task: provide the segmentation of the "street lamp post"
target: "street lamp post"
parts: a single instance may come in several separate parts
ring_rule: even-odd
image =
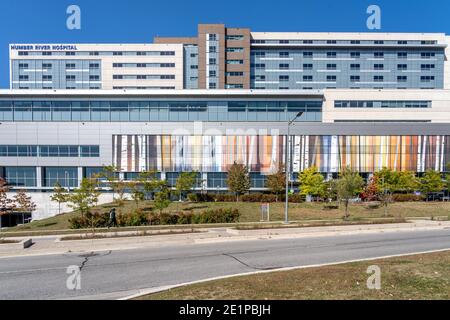
[[[287,127],[286,145],[285,150],[285,203],[285,219],[284,223],[287,224],[289,223],[288,215],[288,211],[289,199],[288,200],[289,193],[289,189],[290,167],[290,159],[289,155],[290,143],[289,144],[290,138],[290,125],[299,117],[304,113],[302,112],[298,112],[294,118],[290,120],[288,118]]]

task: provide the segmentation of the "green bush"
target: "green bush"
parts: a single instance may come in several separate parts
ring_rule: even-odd
[[[237,209],[226,208],[228,209],[217,209],[213,210],[213,209],[206,210],[200,213],[193,216],[193,223],[203,224],[212,223],[229,223],[238,222],[240,215]]]
[[[71,229],[90,228],[94,227],[95,228],[106,226],[109,220],[109,214],[108,212],[104,212],[92,211],[93,212],[89,212],[82,216],[77,216],[69,219],[69,224]]]
[[[411,202],[424,201],[424,196],[420,195],[410,194],[393,194],[392,197],[392,201],[397,202]]]
[[[275,202],[276,200],[276,196],[272,194],[254,193],[249,193],[251,194],[247,194],[240,197],[240,200],[244,202]]]
[[[235,202],[236,200],[236,196],[232,194],[216,194],[215,197],[214,196],[216,202]]]
[[[216,199],[215,198],[213,195],[209,194],[192,193],[190,193],[192,194],[188,194],[188,200],[192,202],[212,202]]]
[[[333,204],[327,203],[329,204],[325,204],[322,209],[325,210],[335,210],[339,209],[339,205],[335,204]]]
[[[366,206],[364,207],[367,209],[371,209],[371,210],[380,208],[381,204],[380,202],[376,201],[371,201],[373,202],[368,202]]]
[[[178,214],[166,213],[165,214],[164,212],[159,215],[161,225],[173,224],[177,224],[178,222],[179,216]]]

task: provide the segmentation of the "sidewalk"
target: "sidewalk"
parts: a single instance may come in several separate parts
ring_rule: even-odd
[[[437,230],[450,228],[450,221],[413,220],[407,223],[399,223],[364,225],[329,226],[321,227],[285,228],[269,229],[241,230],[223,227],[196,229],[197,232],[188,233],[141,236],[135,236],[116,238],[77,240],[60,240],[68,235],[37,236],[32,238],[34,244],[29,249],[23,249],[22,243],[12,244],[0,244],[0,258],[5,257],[59,254],[114,250],[138,249],[168,246],[180,246],[190,244],[206,244],[235,241],[300,238],[304,237],[314,237],[351,234],[388,232],[400,232],[416,230]],[[132,236],[132,232],[126,232],[110,233],[110,235],[118,234],[123,235],[127,233]],[[22,240],[30,237],[18,237],[13,239]]]

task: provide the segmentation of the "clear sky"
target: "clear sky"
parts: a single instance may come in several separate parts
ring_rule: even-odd
[[[369,5],[376,4],[381,7],[382,19],[381,32],[440,32],[450,34],[450,0],[274,0],[227,0],[223,1],[209,0],[72,0],[0,0],[0,88],[9,88],[8,44],[16,43],[150,43],[154,35],[167,36],[194,36],[196,32],[198,23],[223,23],[231,27],[248,27],[255,31],[325,31],[378,32],[368,30],[366,26],[367,15],[366,10]],[[66,9],[71,3],[81,7],[81,30],[67,30],[66,25]]]

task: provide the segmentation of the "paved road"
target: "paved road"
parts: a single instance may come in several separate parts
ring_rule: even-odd
[[[236,241],[210,244],[183,245],[167,247],[112,251],[101,252],[91,255],[72,253],[61,255],[33,256],[0,259],[0,299],[52,299],[75,298],[120,298],[134,293],[139,289],[182,283],[213,277],[274,268],[308,265],[382,256],[450,248],[450,228],[445,230],[389,232],[372,234],[344,235],[277,240]],[[81,266],[81,290],[70,291],[66,288],[67,268],[71,265]]]

